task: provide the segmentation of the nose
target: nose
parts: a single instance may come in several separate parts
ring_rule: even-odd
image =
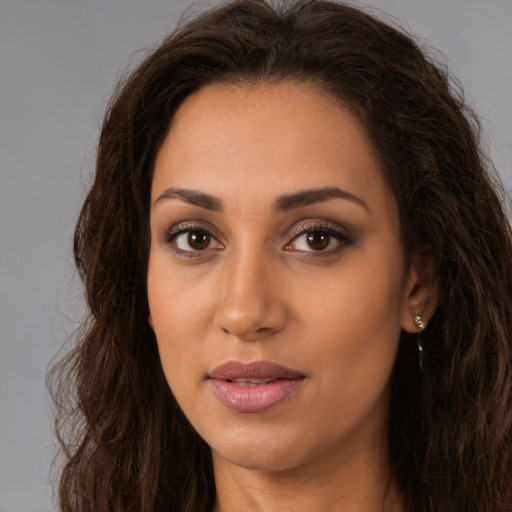
[[[280,285],[277,274],[277,269],[260,254],[252,254],[236,258],[234,257],[225,262],[225,270],[222,277],[223,282],[221,295],[215,315],[215,326],[227,334],[241,340],[253,341],[267,338],[280,331],[285,327],[287,320],[286,295]]]

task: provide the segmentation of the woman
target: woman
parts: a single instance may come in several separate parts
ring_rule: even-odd
[[[409,37],[354,8],[339,3],[303,1],[274,8],[260,0],[240,0],[207,13],[170,36],[119,88],[106,115],[99,146],[96,177],[80,215],[75,238],[76,263],[86,286],[91,314],[80,333],[76,349],[60,365],[58,430],[66,458],[60,481],[61,510],[128,511],[334,510],[353,511],[512,511],[512,356],[511,352],[512,236],[491,166],[478,149],[478,125],[442,69],[427,59]]]

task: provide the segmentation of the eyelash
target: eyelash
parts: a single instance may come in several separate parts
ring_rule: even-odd
[[[336,253],[352,244],[352,240],[345,230],[343,230],[335,224],[328,221],[310,221],[310,222],[300,226],[294,231],[292,240],[286,244],[285,248],[289,246],[301,237],[313,233],[321,233],[326,234],[330,237],[334,238],[338,243],[334,248],[316,251],[312,249],[311,251],[306,250],[298,252],[307,254],[308,257],[325,257]]]
[[[327,221],[312,221],[298,227],[292,232],[292,239],[285,245],[285,249],[291,250],[290,246],[294,243],[302,236],[317,232],[322,233],[334,238],[338,242],[336,247],[323,250],[297,250],[302,254],[312,258],[323,257],[337,253],[342,249],[352,244],[352,239],[347,233],[336,225]],[[178,257],[185,258],[197,258],[202,257],[207,250],[212,250],[207,248],[203,250],[185,250],[180,248],[175,245],[176,240],[179,236],[196,232],[205,234],[211,237],[211,241],[216,241],[219,246],[213,250],[221,250],[225,246],[212,234],[212,230],[200,224],[189,222],[176,225],[168,231],[164,233],[164,242],[171,247],[173,251]]]
[[[210,236],[212,240],[218,241],[212,233],[210,229],[200,224],[197,224],[193,222],[188,223],[182,223],[172,228],[164,234],[164,242],[171,247],[173,251],[178,257],[185,258],[197,258],[202,256],[201,253],[205,251],[195,250],[186,250],[178,248],[174,243],[179,236],[189,233],[204,233]],[[224,248],[223,244],[217,242]]]

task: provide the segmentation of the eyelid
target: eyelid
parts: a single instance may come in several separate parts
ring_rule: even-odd
[[[203,231],[209,234],[219,242],[219,237],[216,233],[216,230],[208,223],[203,221],[195,220],[188,220],[183,222],[179,222],[175,224],[168,229],[164,230],[162,234],[163,236],[163,241],[167,243],[173,238],[182,233],[190,231]]]
[[[332,254],[353,243],[353,238],[347,229],[335,222],[324,219],[309,219],[296,224],[292,228],[289,236],[289,240],[285,245],[283,249],[305,254],[312,257],[318,257]],[[209,223],[202,220],[188,220],[179,222],[163,232],[161,238],[162,243],[171,247],[174,253],[181,257],[203,257],[209,252],[225,248],[225,244],[220,240],[220,236],[216,234],[216,229]],[[319,251],[309,250],[294,249],[290,247],[297,238],[301,236],[315,231],[324,232],[332,236],[338,240],[339,244],[334,248]],[[172,242],[180,235],[192,231],[202,231],[207,233],[219,244],[215,249],[194,250],[186,250],[173,246]]]
[[[321,231],[332,232],[339,235],[340,237],[344,237],[349,238],[350,236],[347,230],[341,226],[337,223],[324,219],[309,219],[301,223],[296,225],[292,228],[291,235],[293,238],[304,233],[315,231]]]
[[[299,253],[305,254],[309,257],[319,257],[333,254],[353,243],[353,238],[347,230],[338,224],[324,219],[319,220],[309,220],[305,223],[294,226],[291,239],[285,246],[285,250],[294,250]],[[301,236],[305,235],[314,232],[323,232],[337,239],[339,243],[335,248],[317,251],[311,250],[291,249],[291,244]]]
[[[203,221],[188,220],[183,222],[179,222],[163,232],[161,238],[162,243],[170,247],[176,256],[183,258],[198,258],[203,257],[208,253],[224,248],[224,244],[219,239],[220,237],[214,232],[216,231],[210,224]],[[173,245],[173,241],[179,236],[185,233],[194,231],[205,232],[214,240],[215,240],[220,247],[216,247],[211,249],[197,250],[185,250]]]

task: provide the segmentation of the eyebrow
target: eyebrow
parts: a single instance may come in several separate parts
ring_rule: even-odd
[[[367,204],[360,198],[351,193],[336,187],[324,187],[326,188],[314,189],[308,189],[299,191],[295,193],[280,196],[274,201],[273,206],[274,211],[279,212],[288,211],[300,207],[302,207],[332,199],[341,199],[350,201],[362,206],[365,210],[369,211]]]
[[[210,195],[197,190],[178,188],[169,188],[162,193],[154,202],[155,206],[163,201],[171,199],[180,199],[189,204],[212,211],[221,212],[223,211],[223,206],[221,200]]]
[[[360,198],[351,193],[336,187],[326,187],[317,189],[306,189],[290,194],[280,195],[273,203],[272,208],[276,213],[289,211],[301,207],[307,206],[332,199],[341,199],[350,201],[362,206],[365,210],[369,212],[367,204]],[[223,212],[224,208],[221,200],[209,194],[197,190],[191,189],[175,188],[173,187],[166,190],[154,201],[154,206],[168,199],[180,199],[189,204],[212,211]]]

